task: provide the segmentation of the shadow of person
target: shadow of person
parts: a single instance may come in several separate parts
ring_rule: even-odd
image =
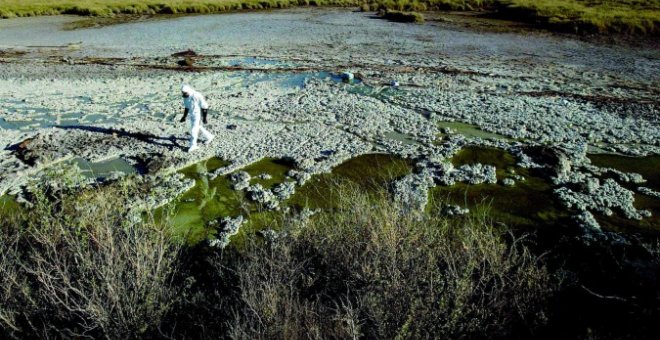
[[[67,130],[79,130],[112,135],[116,137],[131,138],[138,140],[145,143],[166,147],[170,150],[177,148],[184,148],[184,146],[178,142],[181,140],[187,141],[186,138],[177,137],[173,135],[165,137],[146,132],[132,131],[128,131],[122,128],[117,129],[113,128],[79,125],[57,125],[56,128]]]

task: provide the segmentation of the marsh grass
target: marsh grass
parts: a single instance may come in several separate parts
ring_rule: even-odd
[[[504,16],[516,20],[532,22],[555,29],[580,33],[596,33],[615,32],[637,34],[657,34],[660,30],[660,3],[656,0],[602,0],[598,1],[582,0],[503,0],[501,12]]]
[[[109,16],[118,14],[145,15],[168,14],[205,13],[214,13],[243,10],[252,10],[290,7],[295,6],[313,6],[317,5],[350,6],[357,2],[350,0],[164,0],[146,0],[142,1],[128,0],[51,0],[28,0],[24,1],[0,0],[0,16],[4,18],[30,16],[65,14],[71,14],[87,16]]]
[[[394,10],[385,10],[378,13],[381,17],[388,20],[397,22],[416,23],[424,23],[424,17],[421,13],[415,12],[406,12]]]
[[[594,33],[617,32],[637,34],[657,34],[660,29],[660,5],[657,0],[453,0],[146,0],[142,1],[130,0],[27,0],[20,1],[7,0],[0,0],[0,17],[5,18],[44,15],[69,14],[88,16],[113,16],[118,14],[143,15],[201,13],[216,13],[232,11],[283,8],[298,6],[329,6],[360,7],[363,11],[392,10],[410,12],[420,12],[432,10],[473,11],[496,11],[499,15],[515,21],[524,21],[540,25],[551,29],[582,33]]]

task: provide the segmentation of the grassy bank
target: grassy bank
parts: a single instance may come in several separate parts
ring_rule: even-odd
[[[384,9],[403,11],[453,10],[464,11],[484,10],[495,11],[499,15],[515,21],[525,21],[552,29],[582,33],[594,33],[619,32],[637,34],[657,34],[660,30],[660,5],[657,0],[453,0],[147,0],[143,1],[129,0],[26,0],[22,1],[0,0],[0,17],[4,18],[41,15],[72,14],[90,16],[109,16],[119,14],[139,14],[144,15],[190,13],[215,13],[231,11],[282,8],[297,6],[343,6],[360,7],[364,10],[373,11]]]
[[[10,0],[0,0],[0,16],[7,17],[65,14],[104,16],[119,14],[142,14],[146,15],[161,14],[196,13],[215,13],[231,11],[277,8],[283,8],[295,6],[316,5],[349,6],[355,5],[356,1],[350,0],[146,0],[142,1],[130,0],[55,0],[51,1],[39,0],[14,1]]]
[[[368,0],[361,8],[371,10],[387,8],[402,11],[418,11],[436,10],[469,11],[482,10],[493,11],[497,17],[505,18],[509,20],[526,22],[554,30],[581,33],[602,33],[613,32],[635,34],[660,34],[660,3],[656,0],[501,0],[430,0],[426,1],[390,0]]]
[[[422,14],[415,12],[406,12],[394,10],[384,10],[378,14],[383,18],[392,21],[399,22],[420,23],[424,23],[424,18]]]
[[[143,1],[129,0],[61,0],[48,1],[40,0],[30,0],[18,2],[9,0],[0,0],[0,16],[5,18],[16,17],[45,15],[68,14],[88,16],[109,16],[119,14],[136,14],[145,15],[168,14],[203,13],[218,13],[232,11],[283,8],[298,6],[354,6],[357,2],[353,0],[163,0],[147,0]]]
[[[527,21],[551,28],[561,30],[575,32],[597,33],[615,32],[637,34],[660,34],[660,2],[656,0],[602,0],[598,1],[582,0],[504,0],[502,14],[511,19]]]

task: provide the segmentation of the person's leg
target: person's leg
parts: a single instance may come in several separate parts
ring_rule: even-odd
[[[191,127],[190,134],[190,149],[196,148],[197,146],[198,135],[200,131],[200,126],[199,124],[195,124]]]
[[[206,141],[207,142],[211,141],[214,137],[214,135],[212,134],[202,126],[200,126],[200,131],[202,135]]]

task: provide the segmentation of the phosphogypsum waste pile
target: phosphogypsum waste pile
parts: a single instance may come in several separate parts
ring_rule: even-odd
[[[344,10],[300,10],[187,17],[70,31],[60,29],[70,18],[54,17],[3,20],[0,24],[0,190],[3,206],[23,202],[31,180],[45,176],[49,168],[63,165],[77,167],[84,176],[83,185],[133,175],[152,185],[149,208],[174,215],[172,227],[191,242],[205,241],[222,248],[243,230],[269,229],[264,217],[297,209],[309,213],[332,206],[330,181],[348,181],[371,190],[374,182],[410,208],[422,211],[438,203],[448,215],[467,214],[480,203],[489,202],[493,214],[508,224],[530,227],[569,219],[589,233],[600,233],[604,230],[654,232],[660,229],[660,126],[658,119],[659,57],[657,51],[599,45],[557,36],[481,32],[436,24],[410,25],[368,19],[365,15]],[[178,122],[182,110],[179,86],[187,82],[205,95],[211,106],[208,128],[217,138],[194,153],[187,153],[186,125]],[[248,29],[236,29],[245,19],[255,23]]]

